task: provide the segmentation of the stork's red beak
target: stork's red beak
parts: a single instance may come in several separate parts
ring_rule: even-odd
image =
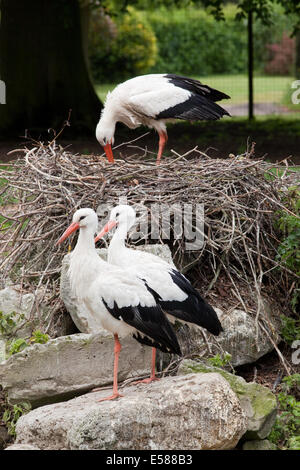
[[[74,232],[79,229],[80,226],[79,225],[77,222],[73,222],[66,230],[56,243],[56,245],[60,244]]]
[[[104,149],[109,162],[112,163],[114,163],[114,159],[112,150],[111,145],[111,144],[107,143],[109,144],[107,144],[103,147]]]
[[[117,225],[117,222],[115,221],[108,221],[106,225],[104,227],[98,234],[95,238],[95,243],[100,239],[113,228]]]

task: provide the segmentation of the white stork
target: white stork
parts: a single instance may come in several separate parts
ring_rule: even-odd
[[[159,164],[167,138],[166,123],[176,119],[192,121],[205,120],[216,120],[229,113],[217,104],[216,101],[231,98],[224,93],[203,84],[197,80],[173,74],[150,74],[133,78],[118,85],[112,92],[108,93],[101,117],[96,128],[96,138],[103,147],[109,161],[114,162],[113,153],[111,147],[114,143],[114,136],[116,123],[121,122],[132,129],[144,125],[155,129],[159,135],[159,147],[156,164]]]
[[[121,348],[119,338],[131,334],[139,342],[153,347],[157,347],[163,351],[181,354],[179,345],[175,334],[167,318],[157,303],[153,294],[146,282],[129,270],[114,266],[102,260],[97,253],[94,242],[94,235],[97,231],[98,221],[97,215],[92,209],[82,208],[75,212],[71,224],[56,243],[61,243],[74,232],[79,229],[79,236],[75,249],[71,252],[69,273],[71,288],[74,295],[84,303],[91,314],[99,320],[100,326],[113,333],[115,341],[114,356],[114,368],[113,395],[99,401],[110,400],[122,396],[118,392],[117,376],[119,355]]]
[[[162,308],[166,312],[169,319],[173,322],[177,319],[188,324],[195,324],[206,329],[211,333],[216,336],[223,331],[221,324],[215,311],[200,295],[185,276],[165,261],[155,255],[125,247],[125,241],[128,230],[134,225],[136,218],[134,209],[127,205],[118,205],[111,212],[109,221],[95,239],[95,243],[114,227],[117,227],[109,246],[108,251],[108,262],[121,267],[131,266],[137,277],[144,279],[151,291]],[[155,354],[153,351],[152,368],[152,373],[150,379],[147,379],[143,382],[155,380]]]

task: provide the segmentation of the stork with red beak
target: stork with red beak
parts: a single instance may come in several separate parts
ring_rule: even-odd
[[[197,290],[193,287],[187,278],[172,266],[157,256],[138,250],[130,249],[125,246],[125,241],[128,231],[135,223],[136,218],[134,209],[127,205],[118,205],[111,212],[109,221],[94,240],[96,242],[116,226],[116,230],[108,248],[108,262],[114,265],[124,268],[129,265],[136,276],[145,280],[161,307],[166,313],[172,323],[177,319],[190,325],[202,327],[206,329],[215,336],[219,335],[223,330],[221,324],[215,311],[200,295]],[[155,355],[153,351],[151,378],[145,381],[155,380]]]
[[[94,237],[98,224],[98,219],[96,214],[91,208],[81,208],[74,213],[72,223],[56,243],[61,243],[73,233],[79,229],[79,236],[75,249],[71,252],[69,274],[71,289],[76,298],[85,304],[88,311],[98,320],[101,327],[113,333],[115,340],[113,394],[99,401],[110,400],[121,396],[118,391],[117,377],[118,369],[118,361],[121,348],[119,338],[131,334],[139,342],[146,345],[156,347],[165,352],[170,352],[181,355],[180,348],[175,334],[167,318],[159,305],[146,281],[136,276],[133,271],[115,266],[104,261],[100,258],[95,248]]]
[[[217,120],[226,115],[231,116],[226,110],[219,106],[216,101],[231,98],[224,93],[203,84],[197,80],[173,74],[151,74],[133,78],[118,85],[112,92],[107,94],[105,105],[96,129],[96,138],[103,147],[109,162],[114,163],[112,148],[114,138],[116,123],[121,122],[132,130],[142,125],[155,129],[159,135],[159,148],[156,163],[159,164],[168,137],[166,127],[167,122],[171,122],[177,119],[190,121],[207,120]]]

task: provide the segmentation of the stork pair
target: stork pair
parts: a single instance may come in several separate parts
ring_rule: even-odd
[[[186,277],[159,257],[151,254],[127,248],[125,242],[128,230],[135,224],[135,212],[130,206],[120,205],[112,210],[109,221],[94,240],[98,225],[97,215],[92,209],[83,208],[76,211],[71,224],[56,243],[61,243],[75,231],[79,230],[79,236],[75,249],[71,252],[69,274],[72,293],[83,303],[91,314],[98,319],[100,326],[113,333],[115,342],[114,361],[113,394],[99,401],[108,400],[120,397],[117,384],[118,362],[121,346],[119,338],[131,334],[138,342],[153,347],[151,377],[143,381],[147,383],[155,380],[155,352],[157,348],[164,352],[181,354],[177,338],[171,324],[176,318],[183,322],[206,328],[210,333],[217,335],[223,330],[215,311],[199,294]],[[97,254],[95,243],[115,226],[116,230],[108,249],[108,262],[103,261]]]

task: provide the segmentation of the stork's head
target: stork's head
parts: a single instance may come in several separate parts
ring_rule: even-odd
[[[87,208],[81,208],[74,213],[72,220],[72,222],[57,242],[57,244],[60,244],[74,232],[79,229],[87,229],[92,230],[93,234],[97,231],[98,223],[98,219],[97,215],[93,209]]]
[[[117,226],[125,227],[126,232],[133,226],[136,220],[135,210],[129,205],[118,205],[111,211],[110,218],[108,222],[97,236],[95,239],[95,243],[113,228]]]
[[[112,149],[111,147],[114,143],[114,139],[115,125],[113,125],[107,122],[102,118],[101,118],[96,128],[96,137],[101,146],[103,147],[109,162],[114,163],[114,159]]]

